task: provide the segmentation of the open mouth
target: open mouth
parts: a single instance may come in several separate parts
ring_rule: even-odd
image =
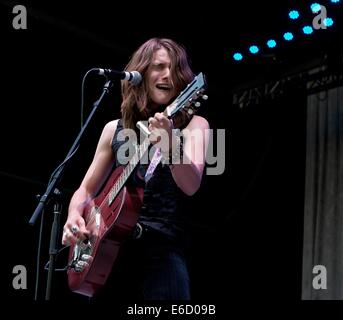
[[[159,90],[170,91],[171,89],[171,87],[167,84],[157,84],[156,86]]]

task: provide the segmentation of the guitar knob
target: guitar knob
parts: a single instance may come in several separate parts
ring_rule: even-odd
[[[203,100],[207,100],[208,98],[208,96],[207,95],[203,95],[202,98]]]
[[[194,105],[196,106],[194,107],[198,107],[197,108],[201,106],[201,103],[200,102],[196,102]]]
[[[194,113],[193,109],[188,109],[188,111],[187,111],[189,115],[192,115]]]

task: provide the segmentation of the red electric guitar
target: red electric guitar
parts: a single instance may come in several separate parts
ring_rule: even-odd
[[[90,297],[96,294],[100,288],[104,285],[112,269],[122,243],[126,239],[130,236],[139,216],[143,198],[143,189],[133,187],[125,186],[126,181],[149,147],[150,142],[147,137],[142,144],[138,147],[136,152],[126,166],[122,166],[115,169],[106,183],[100,194],[95,198],[85,207],[83,215],[86,223],[86,227],[90,232],[91,235],[86,242],[80,242],[70,247],[69,258],[68,281],[70,289],[73,291]],[[198,98],[208,99],[203,93],[205,89],[205,80],[203,74],[199,73],[193,80],[165,110],[163,113],[171,119],[178,111],[184,110],[192,115],[200,105]],[[77,267],[84,260],[80,258],[85,254],[89,256],[88,265],[84,268]],[[141,127],[141,129],[147,130],[147,128]]]

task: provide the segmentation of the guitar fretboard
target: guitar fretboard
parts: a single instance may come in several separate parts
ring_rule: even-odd
[[[138,145],[137,144],[136,151],[133,156],[129,161],[125,168],[111,189],[108,195],[108,206],[112,206],[111,205],[113,201],[124,185],[134,169],[142,158],[148,149],[150,144],[150,141],[147,137],[143,142],[142,144]]]
[[[202,93],[204,89],[205,85],[205,80],[203,74],[199,73],[187,86],[172,103],[165,109],[163,113],[166,117],[171,118],[179,111],[182,109],[187,109],[188,107],[188,112],[190,115],[194,112],[191,106],[195,101]],[[134,169],[142,158],[148,149],[151,141],[147,138],[137,147],[135,153],[111,189],[108,195],[108,205],[110,206],[124,185]]]

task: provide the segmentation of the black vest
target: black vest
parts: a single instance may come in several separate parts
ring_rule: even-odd
[[[176,184],[172,176],[169,166],[159,163],[149,181],[145,183],[144,177],[149,164],[138,164],[132,173],[128,183],[136,185],[144,188],[144,194],[143,203],[140,214],[139,222],[150,228],[162,233],[169,238],[173,240],[182,241],[185,235],[186,221],[186,213],[182,209],[182,203],[186,200],[186,196],[179,188]],[[116,167],[121,165],[117,157],[117,152],[119,148],[126,141],[118,141],[118,134],[123,128],[122,120],[120,118],[112,142],[112,149],[115,155]]]

